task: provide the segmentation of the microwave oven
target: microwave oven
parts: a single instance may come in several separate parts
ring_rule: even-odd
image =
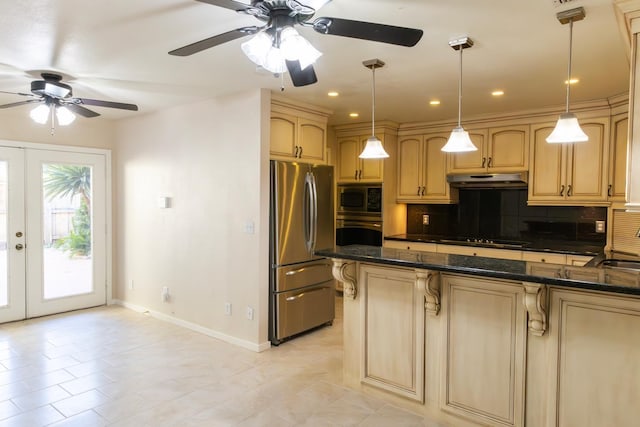
[[[382,194],[382,184],[338,184],[338,215],[345,215],[353,214],[358,215],[365,215],[380,216],[382,213],[382,205],[383,201]]]

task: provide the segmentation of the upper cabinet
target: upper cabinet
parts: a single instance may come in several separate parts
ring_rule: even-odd
[[[478,149],[477,151],[452,154],[451,167],[450,173],[490,173],[524,171],[528,170],[529,138],[529,125],[524,125],[489,128],[485,130],[469,130],[469,136]]]
[[[441,132],[430,134],[404,137],[398,140],[398,169],[397,202],[402,203],[457,203],[457,190],[452,190],[446,180],[447,168],[449,155],[441,150],[447,141],[449,134]]]
[[[532,137],[530,160],[530,173],[528,203],[532,205],[607,205],[607,196],[609,178],[608,174],[609,136],[609,118],[580,120],[580,125],[589,138],[588,142],[569,144],[550,144],[545,141],[553,129],[556,123],[533,125],[531,129]]]
[[[337,180],[340,182],[381,182],[383,179],[383,159],[362,159],[358,157],[364,148],[367,140],[370,136],[368,133],[362,135],[346,136],[338,137],[337,142],[337,149],[338,165]],[[385,145],[385,134],[379,134],[375,136]]]
[[[611,136],[610,151],[609,174],[609,182],[607,190],[610,201],[625,202],[627,162],[628,136],[629,124],[628,115],[624,113],[612,117],[611,122]]]
[[[274,159],[289,160],[299,160],[312,163],[326,163],[327,129],[328,112],[306,106],[289,104],[288,102],[278,98],[273,98],[271,107],[270,134],[270,157]]]

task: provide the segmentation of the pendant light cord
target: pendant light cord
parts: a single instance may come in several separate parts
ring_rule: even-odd
[[[376,66],[372,66],[372,77],[373,75],[372,82],[372,137],[376,138],[375,137],[375,70]]]
[[[459,46],[460,57],[459,64],[459,83],[458,87],[459,97],[458,120],[458,128],[462,127],[461,126],[461,116],[462,94],[462,57],[463,47]]]
[[[569,51],[568,70],[568,74],[566,86],[566,113],[569,113],[569,105],[570,93],[571,79],[572,57],[572,39],[573,23],[573,19],[570,19],[569,22],[570,33],[569,38]]]

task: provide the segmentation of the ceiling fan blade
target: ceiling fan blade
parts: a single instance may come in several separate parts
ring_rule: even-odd
[[[84,98],[74,98],[74,100],[79,100],[81,104],[94,106],[114,108],[134,111],[138,111],[138,106],[134,104],[121,103],[117,102],[106,101]],[[66,105],[78,105],[76,104],[70,103]]]
[[[411,47],[415,45],[421,38],[423,34],[423,30],[359,21],[327,17],[322,17],[315,20],[312,25],[315,30],[320,33],[355,38]]]
[[[0,104],[0,109],[10,108],[19,106],[23,105],[42,101],[42,99],[32,99],[30,100],[29,100],[17,102],[1,105]]]
[[[0,91],[0,93],[16,95],[24,96],[35,97],[37,96],[29,93],[19,93],[21,92],[15,93],[17,92]]]
[[[100,114],[87,108],[81,106],[77,104],[71,103],[65,103],[64,106],[73,112],[79,115],[84,117],[89,118],[100,116]]]
[[[305,69],[301,69],[300,62],[296,60],[292,61],[287,60],[286,64],[294,86],[297,87],[309,85],[316,83],[318,80],[312,65],[307,66]]]
[[[242,11],[251,8],[251,6],[247,4],[230,0],[196,0],[198,1],[216,6],[222,7],[236,11]]]
[[[261,29],[255,26],[245,27],[237,29],[202,40],[168,52],[170,55],[179,56],[189,56],[212,47],[237,39],[248,35],[256,33]]]

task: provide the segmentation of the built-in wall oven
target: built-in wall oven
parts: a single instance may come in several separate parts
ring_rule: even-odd
[[[338,205],[336,221],[336,246],[342,246],[358,244],[378,246],[382,246],[383,229],[382,224],[382,213],[383,195],[382,184],[338,184]]]

